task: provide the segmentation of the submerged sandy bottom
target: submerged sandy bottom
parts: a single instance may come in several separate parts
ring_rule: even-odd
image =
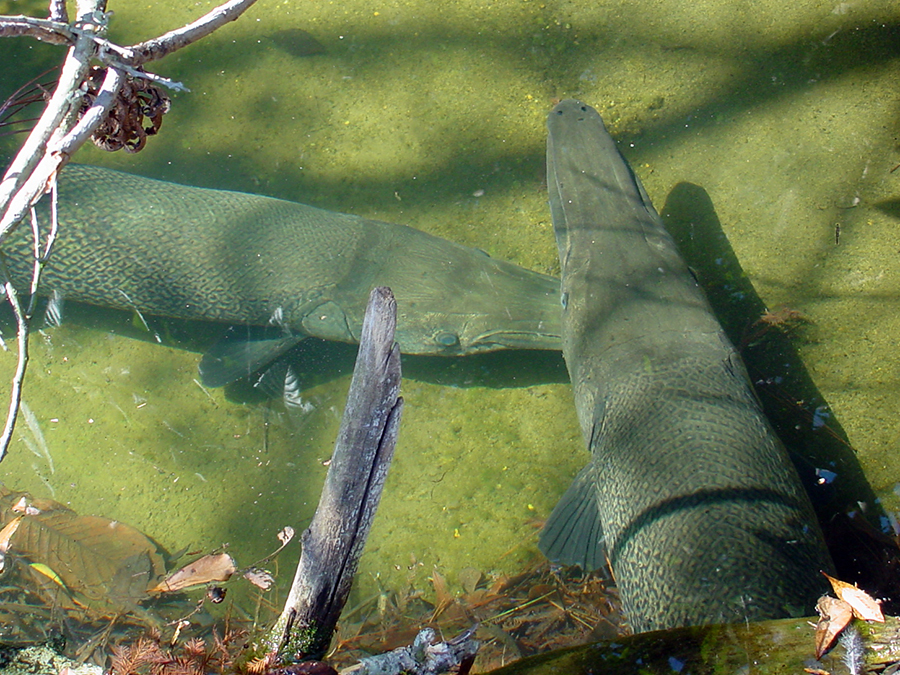
[[[898,297],[900,293],[897,150],[898,12],[892,3],[685,3],[393,2],[374,5],[353,0],[306,6],[262,3],[208,41],[158,64],[157,72],[185,82],[193,93],[176,95],[161,132],[138,157],[85,151],[77,160],[192,184],[262,193],[390,221],[406,223],[545,273],[559,272],[543,177],[544,117],[556,98],[577,96],[600,111],[659,209],[674,185],[685,180],[705,188],[744,271],[767,305],[797,308],[810,322],[795,339],[806,367],[849,437],[877,494],[889,510],[900,509],[897,486]],[[77,327],[64,327],[36,337],[26,394],[53,460],[29,451],[24,424],[0,473],[5,484],[137,526],[171,550],[212,548],[226,541],[239,562],[250,562],[276,547],[275,533],[285,525],[304,528],[317,499],[349,380],[343,378],[306,393],[311,409],[299,426],[288,424],[278,406],[240,405],[195,383],[198,355]],[[566,383],[504,388],[457,388],[409,380],[403,386],[406,408],[396,458],[360,573],[363,595],[390,588],[429,590],[428,575],[436,568],[455,586],[460,569],[512,574],[537,560],[537,528],[587,457]],[[207,6],[118,4],[111,37],[127,43],[190,21]],[[8,39],[0,47],[37,64],[54,50]],[[289,584],[295,545],[280,560],[279,583]],[[300,29],[316,37],[325,52],[313,55]],[[0,1],[0,13],[25,10]],[[0,366],[12,369],[9,353]]]

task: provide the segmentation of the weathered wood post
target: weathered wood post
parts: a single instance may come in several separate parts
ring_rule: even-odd
[[[394,339],[396,304],[390,289],[380,286],[371,292],[363,324],[358,353],[345,410],[319,504],[310,526],[302,535],[302,552],[291,589],[281,616],[267,636],[265,649],[276,664],[321,658],[326,653],[338,619],[346,601],[380,497],[396,442],[403,402],[399,395],[401,376],[399,351]]]

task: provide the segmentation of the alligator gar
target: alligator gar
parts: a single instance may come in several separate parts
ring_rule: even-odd
[[[547,173],[552,219],[562,267],[563,351],[573,386],[578,417],[592,457],[561,500],[542,531],[540,546],[549,558],[591,570],[610,562],[626,614],[636,632],[696,624],[740,622],[811,614],[824,585],[819,571],[833,568],[811,506],[785,450],[761,411],[740,357],[726,337],[648,197],[595,110],[577,100],[559,102],[548,117]]]
[[[258,195],[183,186],[96,167],[68,165],[59,178],[59,236],[42,277],[42,291],[86,303],[168,317],[242,325],[281,327],[287,335],[254,361],[254,368],[306,336],[346,342],[358,341],[368,294],[374,286],[390,286],[398,302],[397,342],[404,353],[454,356],[507,348],[560,349],[559,280],[492,258],[485,253],[409,228]],[[7,253],[16,286],[27,290],[32,264],[30,236],[17,233]]]

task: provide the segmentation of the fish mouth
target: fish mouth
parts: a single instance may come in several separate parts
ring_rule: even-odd
[[[502,330],[487,332],[476,337],[466,351],[477,352],[482,352],[505,349],[562,350],[562,338],[560,334],[552,331],[528,330]]]

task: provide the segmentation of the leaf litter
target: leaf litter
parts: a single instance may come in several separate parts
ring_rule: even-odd
[[[472,671],[483,672],[505,665],[525,656],[627,634],[617,593],[600,573],[585,575],[573,568],[559,570],[545,561],[526,572],[513,577],[486,575],[468,567],[459,573],[460,595],[451,593],[446,579],[435,569],[430,576],[434,601],[426,601],[424,592],[414,588],[411,581],[403,592],[383,593],[346,610],[339,625],[329,662],[339,670],[354,663],[361,657],[410,644],[421,627],[432,626],[444,635],[455,635],[477,624],[476,638],[482,642]]]
[[[166,577],[168,556],[152,539],[124,523],[96,516],[83,516],[52,500],[32,497],[28,492],[13,492],[0,483],[0,617],[4,646],[15,647],[44,644],[49,640],[66,645],[65,655],[80,661],[91,660],[101,666],[108,665],[110,644],[130,643],[136,652],[119,647],[121,671],[116,674],[188,675],[196,664],[196,675],[210,671],[203,668],[226,663],[221,642],[272,609],[270,601],[257,591],[255,616],[229,602],[224,611],[231,628],[226,627],[220,639],[214,629],[215,619],[206,611],[206,600],[216,604],[224,598],[225,590],[212,584],[226,581],[239,570],[230,555],[223,553],[205,555]],[[254,566],[248,570],[259,588],[271,574]],[[207,586],[207,593],[192,601],[180,591],[199,586]],[[168,643],[163,663],[151,645]],[[135,635],[149,636],[138,649]],[[139,666],[124,667],[132,655]],[[282,533],[280,551],[290,539]],[[161,643],[161,631],[166,631],[170,637]]]
[[[885,619],[880,606],[880,602],[864,591],[856,586],[832,577],[822,572],[832,585],[836,598],[824,594],[819,600],[816,607],[820,617],[816,625],[815,642],[816,659],[820,659],[834,644],[837,639],[850,625],[853,618],[884,623]]]

